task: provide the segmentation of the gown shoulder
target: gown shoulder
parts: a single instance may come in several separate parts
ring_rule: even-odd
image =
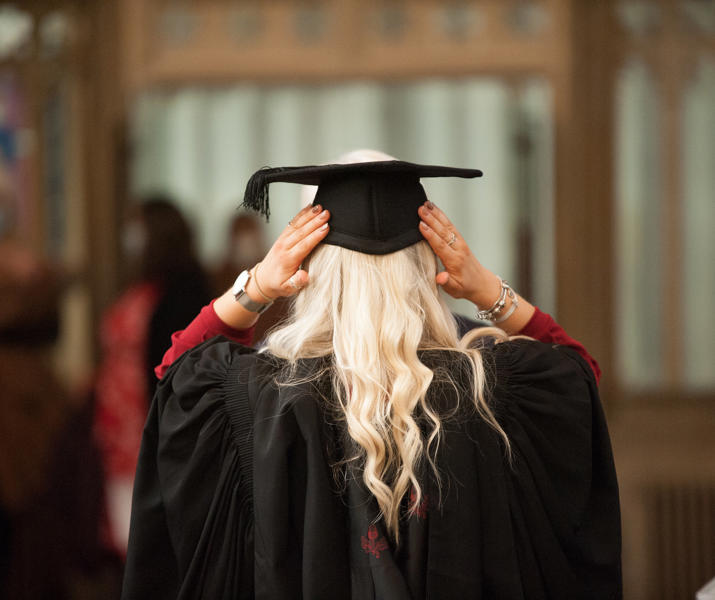
[[[487,367],[492,373],[490,397],[495,415],[507,436],[511,451],[511,461],[508,466],[509,492],[515,525],[523,523],[534,552],[530,560],[537,564],[540,572],[552,574],[544,580],[555,582],[582,582],[585,597],[602,598],[618,597],[620,586],[620,520],[617,479],[606,421],[593,371],[579,353],[569,347],[521,339],[495,345],[483,354]]]
[[[233,391],[237,384],[242,363],[256,357],[253,350],[218,336],[188,351],[174,363],[158,385],[145,426],[135,481],[129,547],[125,571],[122,598],[252,598],[253,562],[253,512],[251,494],[251,465],[241,461],[241,446],[250,443],[250,432],[236,429],[228,403],[239,403]]]

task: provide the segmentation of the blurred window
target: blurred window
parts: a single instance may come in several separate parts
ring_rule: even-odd
[[[663,246],[661,242],[663,187],[660,150],[659,96],[650,73],[643,63],[635,61],[626,65],[619,74],[616,90],[615,125],[615,168],[616,286],[614,293],[617,340],[617,364],[625,381],[632,386],[658,386],[662,381],[663,372],[662,329],[664,324],[661,271]]]
[[[715,296],[715,126],[715,62],[704,54],[696,64],[679,72],[669,72],[665,67],[634,57],[620,71],[617,79],[615,114],[615,177],[616,287],[614,291],[616,322],[617,365],[622,382],[631,390],[658,388],[704,390],[715,388],[715,320],[712,315],[712,300]]]
[[[715,319],[713,315],[713,300],[715,296],[715,61],[702,59],[696,70],[695,75],[685,90],[682,106],[682,158],[683,248],[682,284],[684,307],[681,317],[684,322],[684,379],[691,388],[715,387]]]

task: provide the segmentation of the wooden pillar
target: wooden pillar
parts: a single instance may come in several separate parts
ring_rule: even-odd
[[[122,143],[123,138],[124,110],[121,78],[119,76],[119,44],[118,25],[119,1],[106,0],[88,6],[82,85],[85,99],[83,126],[85,137],[83,161],[86,167],[86,185],[88,205],[86,230],[89,236],[90,257],[88,267],[93,300],[92,321],[98,324],[100,315],[118,291],[119,251],[118,229],[125,190]]]
[[[571,0],[568,15],[569,55],[555,79],[556,150],[556,255],[558,316],[565,329],[584,344],[600,363],[604,371],[602,390],[606,398],[613,384],[613,309],[612,305],[613,265],[612,239],[613,201],[613,87],[610,54],[606,44],[612,17],[611,2],[589,3]]]

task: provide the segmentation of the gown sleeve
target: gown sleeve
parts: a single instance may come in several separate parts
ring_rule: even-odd
[[[558,598],[589,598],[608,599],[621,597],[621,545],[618,488],[609,437],[593,370],[574,348],[523,340],[497,344],[492,351],[497,383],[493,391],[495,415],[508,436],[512,451],[512,463],[507,480],[509,510],[524,589],[534,591],[531,597]]]
[[[253,351],[222,338],[215,338],[193,349],[173,365],[159,385],[145,426],[135,481],[129,543],[122,595],[125,600],[157,599],[252,598],[253,562],[253,535],[250,472],[240,459],[241,440],[226,405],[226,398],[234,398],[242,355]]]
[[[535,307],[534,313],[529,321],[519,333],[533,338],[539,341],[573,348],[589,365],[594,372],[596,383],[599,383],[601,375],[601,370],[596,360],[592,357],[581,343],[569,336],[561,326],[548,314]]]
[[[243,330],[236,329],[224,323],[215,312],[214,307],[215,300],[212,300],[209,304],[203,307],[199,313],[185,329],[177,331],[171,335],[171,347],[165,352],[161,363],[155,367],[154,372],[157,378],[161,379],[175,360],[192,348],[216,336],[221,336],[246,346],[251,346],[255,325]]]

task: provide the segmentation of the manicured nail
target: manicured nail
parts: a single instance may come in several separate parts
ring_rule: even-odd
[[[424,228],[426,230],[430,230],[430,227],[424,221],[420,221],[420,226]]]
[[[434,208],[434,204],[430,201],[428,201],[430,200],[426,201],[425,205],[427,208],[427,209],[431,210]]]
[[[329,211],[325,210],[320,214],[320,218],[326,218],[328,216],[328,212]]]
[[[320,205],[316,205],[312,207],[312,212],[317,214],[318,213],[321,211],[321,207]]]
[[[324,223],[319,229],[321,231],[323,231],[327,229],[328,227],[328,223]]]

